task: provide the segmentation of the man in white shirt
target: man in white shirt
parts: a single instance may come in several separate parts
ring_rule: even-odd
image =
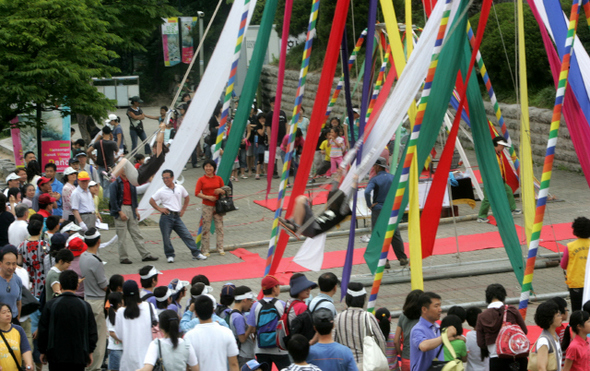
[[[71,204],[72,214],[74,215],[76,223],[80,226],[83,232],[85,232],[90,228],[95,227],[96,221],[95,205],[94,204],[93,197],[89,189],[90,177],[86,171],[82,171],[78,173],[78,187],[72,192],[71,199]]]
[[[8,190],[11,188],[20,188],[20,175],[19,177],[15,172],[9,174],[6,178],[7,187],[5,188],[4,193],[8,198]]]
[[[29,234],[27,229],[28,225],[28,220],[29,214],[28,207],[20,202],[15,208],[15,215],[17,220],[10,224],[8,230],[8,234],[9,244],[16,246],[19,246],[23,241],[29,237]]]
[[[150,204],[153,208],[161,213],[159,225],[162,235],[164,246],[164,250],[168,263],[174,263],[175,253],[170,238],[171,232],[175,231],[185,244],[191,251],[194,260],[205,260],[207,258],[197,246],[193,237],[181,219],[188,206],[190,199],[189,195],[185,188],[180,185],[174,183],[174,174],[172,170],[163,170],[162,176],[165,186],[159,189],[150,199]]]
[[[205,295],[201,295],[195,299],[194,307],[196,314],[201,323],[184,335],[184,340],[189,342],[194,348],[201,370],[223,370],[238,371],[239,369],[237,356],[239,351],[232,331],[216,323],[212,322],[213,306],[213,302],[209,296]]]

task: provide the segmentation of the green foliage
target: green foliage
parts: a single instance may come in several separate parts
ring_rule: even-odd
[[[143,47],[148,37],[158,29],[163,17],[171,15],[175,10],[167,4],[166,0],[0,0],[0,129],[6,127],[9,121],[19,114],[34,112],[38,104],[45,109],[54,109],[60,105],[70,107],[72,112],[88,115],[97,119],[105,116],[107,111],[114,108],[113,103],[91,85],[91,77],[108,77],[120,71],[123,65],[125,72],[133,71],[133,52],[147,49]],[[132,57],[127,63],[125,58],[119,58],[119,54]]]
[[[498,17],[497,23],[493,9],[492,9],[480,50],[489,75],[499,100],[506,101],[514,100],[515,94],[515,87],[511,73],[516,75],[518,68],[515,59],[515,30],[514,3],[502,3],[494,6]],[[551,85],[552,80],[547,57],[537,23],[528,7],[525,7],[524,16],[525,38],[528,87],[531,95]],[[472,29],[476,32],[479,19],[479,14],[470,18]]]
[[[113,105],[90,84],[91,77],[109,76],[118,70],[108,65],[108,61],[118,56],[107,49],[108,45],[120,43],[122,39],[108,30],[108,23],[95,17],[103,9],[99,0],[12,0],[0,2],[0,126],[5,127],[9,121],[19,114],[33,111],[36,104],[40,104],[45,107],[68,106],[75,112],[100,117]]]

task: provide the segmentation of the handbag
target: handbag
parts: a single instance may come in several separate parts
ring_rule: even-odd
[[[150,308],[151,326],[152,340],[160,339],[164,337],[159,328],[158,320],[155,316],[152,306],[152,304],[148,302],[149,310]]]
[[[389,364],[387,358],[379,346],[376,342],[374,338],[374,334],[373,330],[371,326],[367,326],[367,317],[365,316],[364,326],[365,328],[364,333],[365,335],[363,339],[363,371],[389,371]],[[372,333],[369,336],[368,332],[368,327]]]
[[[24,366],[24,361],[20,366],[15,355],[12,349],[1,331],[0,330],[0,335],[11,355],[14,361],[17,366],[17,369],[20,371],[26,371],[27,369],[25,365]]]
[[[230,187],[224,186],[225,194],[219,195],[219,197],[215,204],[215,210],[217,214],[224,214],[228,212],[236,210],[236,208],[233,202],[232,192]]]
[[[40,307],[40,302],[33,296],[29,290],[23,287],[22,290],[22,298],[21,305],[22,303],[21,312],[21,316],[29,315],[37,311]]]
[[[161,340],[157,340],[158,346],[158,356],[152,370],[155,371],[166,371],[164,366],[163,363],[161,348]]]
[[[555,371],[558,369],[557,360],[555,349],[554,339],[542,334],[538,338],[544,337],[548,338],[550,346],[548,353],[546,371]],[[537,344],[535,341],[534,350],[530,349],[528,361],[527,370],[532,371],[538,371],[538,363]]]

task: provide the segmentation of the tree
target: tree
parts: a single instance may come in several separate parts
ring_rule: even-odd
[[[0,0],[0,129],[5,128],[11,120],[20,114],[33,113],[39,109],[56,109],[60,106],[69,107],[73,113],[87,115],[97,119],[106,116],[107,111],[114,109],[114,102],[110,101],[91,84],[92,77],[108,77],[121,71],[116,65],[119,57],[116,51],[128,53],[138,50],[144,50],[143,43],[162,22],[161,17],[167,17],[175,11],[163,0]]]
[[[48,108],[62,106],[67,106],[76,112],[98,117],[104,116],[106,110],[112,108],[113,104],[101,94],[90,83],[92,77],[108,76],[118,70],[108,65],[110,59],[117,57],[115,53],[108,50],[106,45],[120,43],[120,38],[107,30],[108,24],[94,16],[102,6],[98,0],[14,0],[0,2],[0,124],[4,128],[10,120],[23,113],[30,113],[38,107]]]

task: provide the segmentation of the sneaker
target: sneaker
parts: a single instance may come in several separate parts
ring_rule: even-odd
[[[477,222],[480,223],[488,223],[489,221],[489,219],[488,218],[484,218],[478,217]]]
[[[143,262],[150,261],[156,261],[160,258],[157,257],[154,257],[150,255],[151,256],[148,256],[142,259]]]
[[[389,261],[387,258],[386,263],[384,267],[384,269],[391,269],[391,266]]]
[[[168,263],[174,263],[174,257],[170,256],[172,257],[168,257],[167,260]]]
[[[286,218],[279,217],[278,222],[279,225],[288,233],[292,236],[298,240],[302,239],[297,235],[297,232],[298,226],[294,223],[289,220],[285,219]]]
[[[516,209],[512,211],[513,216],[514,215],[518,215],[522,214],[522,210],[518,209]]]
[[[243,179],[247,179],[249,178],[245,175],[242,175],[241,178]]]
[[[128,259],[124,259],[120,261],[120,264],[133,264],[131,263],[133,262]]]
[[[399,260],[400,266],[406,266],[408,263],[408,259],[404,258],[400,259]]]
[[[207,258],[207,256],[206,256],[201,253],[197,254],[199,255],[193,256],[193,260],[206,260]]]
[[[360,239],[361,242],[366,243],[370,242],[370,240],[371,236],[369,235],[363,235],[365,236],[361,236]]]

